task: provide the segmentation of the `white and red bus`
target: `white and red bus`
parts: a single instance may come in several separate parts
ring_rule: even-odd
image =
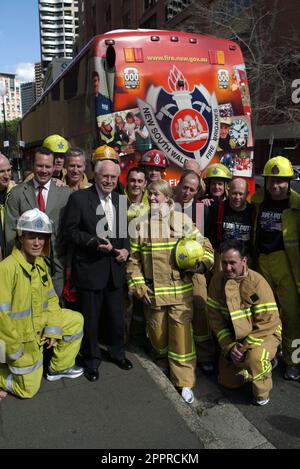
[[[209,164],[221,161],[229,167],[234,175],[249,178],[251,187],[253,170],[253,139],[251,125],[251,110],[249,90],[242,52],[235,42],[215,37],[185,32],[158,30],[117,30],[94,37],[71,63],[65,71],[44,93],[23,118],[20,124],[20,138],[26,142],[26,151],[40,144],[45,137],[51,134],[61,134],[74,146],[83,147],[89,156],[98,145],[106,143],[117,148],[120,154],[123,183],[128,169],[137,164],[143,152],[151,148],[158,148],[164,151],[170,163],[165,176],[172,186],[177,184],[185,159],[196,159],[204,173]]]

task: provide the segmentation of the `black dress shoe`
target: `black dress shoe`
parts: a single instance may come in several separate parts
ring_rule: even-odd
[[[85,369],[84,371],[84,375],[89,381],[94,382],[98,380],[99,378],[99,371],[96,369]]]
[[[117,359],[110,357],[110,361],[117,365],[120,368],[124,370],[129,370],[133,368],[131,361],[126,358],[122,359]]]

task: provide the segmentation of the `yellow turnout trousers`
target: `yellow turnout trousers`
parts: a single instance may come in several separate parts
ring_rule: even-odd
[[[197,358],[197,362],[211,362],[214,360],[215,350],[213,339],[207,316],[207,308],[206,304],[207,300],[207,288],[205,275],[199,274],[195,274],[192,276],[193,290],[194,305],[193,322],[192,320],[194,335],[194,339],[196,347]]]
[[[0,389],[6,390],[19,397],[24,398],[31,398],[37,393],[40,387],[43,373],[43,340],[41,340],[41,333],[37,333],[35,341],[23,343],[24,354],[16,360],[0,365]],[[62,337],[53,348],[53,355],[50,364],[51,368],[55,371],[61,371],[73,366],[77,355],[79,351],[83,332],[83,316],[79,313],[65,309],[61,309],[62,320],[61,324],[62,330]]]
[[[259,272],[265,277],[272,289],[278,303],[278,307],[282,324],[282,346],[284,362],[288,365],[295,365],[292,361],[292,354],[295,349],[292,346],[293,339],[300,339],[300,302],[297,290],[290,266],[285,251],[277,251],[268,255],[264,254],[259,254],[258,264]]]
[[[276,354],[277,348],[280,342],[276,336],[273,335],[266,338],[262,346],[254,346],[247,350],[244,361],[237,366],[234,365],[231,360],[229,360],[221,355],[219,359],[219,371],[218,382],[225,387],[231,389],[237,388],[248,382],[252,382],[252,390],[254,398],[261,400],[267,399],[272,388],[272,368],[271,361]]]
[[[157,355],[156,363],[161,367],[170,367],[170,378],[175,387],[194,387],[196,380],[196,354],[191,323],[193,312],[193,298],[186,299],[184,303],[180,304],[164,306],[145,306],[145,312],[149,337],[152,345]]]

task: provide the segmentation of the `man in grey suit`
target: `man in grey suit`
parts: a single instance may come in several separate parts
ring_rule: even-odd
[[[52,152],[46,148],[40,147],[35,150],[33,172],[34,178],[27,182],[20,184],[11,190],[7,201],[5,219],[6,256],[10,254],[15,240],[15,233],[16,223],[21,214],[26,211],[34,208],[38,208],[46,213],[53,223],[53,232],[51,240],[51,252],[49,258],[45,258],[53,281],[54,287],[59,298],[61,298],[63,288],[65,263],[66,256],[62,244],[60,224],[64,209],[71,193],[69,187],[57,187],[51,179],[54,171],[54,156]]]

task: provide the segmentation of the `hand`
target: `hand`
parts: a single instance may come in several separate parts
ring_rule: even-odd
[[[125,249],[115,249],[115,252],[118,253],[118,256],[115,257],[116,261],[120,263],[126,262],[127,259],[129,255],[129,252]]]
[[[236,343],[232,348],[230,352],[230,357],[234,365],[237,365],[243,361],[244,357],[244,352],[240,352],[242,351],[239,349],[243,348],[243,345],[239,343]]]
[[[152,293],[153,295],[153,293],[148,287],[148,291],[145,292],[143,299],[144,304],[149,305],[151,305],[151,299],[149,297],[148,293]]]
[[[49,349],[54,346],[57,342],[57,339],[53,338],[46,338],[45,343],[49,345],[45,348]]]
[[[208,207],[211,206],[211,205],[214,201],[214,199],[204,198],[206,199],[202,199],[201,202]]]
[[[105,243],[100,243],[99,241],[98,245],[97,250],[99,250],[104,253],[109,253],[113,248],[112,244],[111,243],[107,238]]]
[[[206,267],[204,263],[200,261],[196,265],[193,269],[188,269],[186,270],[187,272],[196,273],[204,274],[206,271]]]

